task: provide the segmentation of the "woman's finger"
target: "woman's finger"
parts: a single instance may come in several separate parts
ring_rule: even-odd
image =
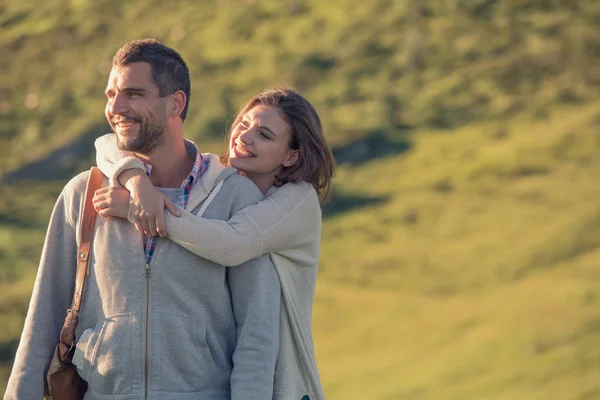
[[[164,210],[162,213],[158,213],[155,220],[156,228],[158,235],[162,237],[166,237],[167,236],[166,229],[166,225],[164,215]]]
[[[157,236],[158,234],[155,219],[154,217],[148,216],[147,218],[147,222],[151,236]]]
[[[95,202],[94,203],[94,207],[97,212],[99,212],[109,207],[109,203],[106,199],[102,199]]]
[[[110,187],[104,187],[99,189],[98,189],[94,192],[95,196],[102,195],[103,195],[109,192],[112,188]]]
[[[96,193],[93,198],[93,202],[96,202],[101,201],[107,198],[106,194],[100,193]]]
[[[135,217],[133,222],[136,228],[139,232],[143,232],[143,228],[139,219],[136,218]]]
[[[170,213],[178,217],[181,215],[179,210],[178,208],[172,201],[165,197],[165,206]]]
[[[150,231],[150,230],[146,216],[142,216],[140,219],[143,231],[146,234],[151,234]]]

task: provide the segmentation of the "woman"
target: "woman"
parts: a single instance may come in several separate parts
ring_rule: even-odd
[[[228,137],[228,150],[220,160],[225,164],[236,168],[254,182],[266,196],[264,200],[237,213],[228,222],[201,218],[185,210],[179,209],[154,188],[145,174],[144,165],[140,160],[119,151],[111,134],[97,140],[98,164],[107,176],[127,187],[130,193],[120,188],[108,187],[97,191],[93,202],[102,216],[114,215],[127,218],[147,234],[166,236],[191,251],[205,258],[226,266],[234,266],[269,252],[279,274],[282,290],[282,298],[280,351],[275,376],[275,398],[286,399],[323,399],[323,394],[314,355],[311,328],[312,304],[316,280],[321,232],[321,215],[320,202],[328,196],[334,171],[334,159],[325,139],[318,114],[306,99],[292,89],[272,89],[254,96],[240,111],[232,124]],[[188,204],[191,211],[199,205]]]

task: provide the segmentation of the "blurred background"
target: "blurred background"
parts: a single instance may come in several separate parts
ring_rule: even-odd
[[[0,338],[0,393],[4,392],[26,312],[48,220],[54,202],[67,180],[94,163],[93,139],[109,130],[103,116],[105,87],[114,52],[129,40],[152,36],[180,51],[192,71],[192,97],[184,132],[204,151],[221,152],[229,122],[243,102],[258,91],[278,85],[294,86],[312,102],[320,114],[338,163],[334,199],[325,207],[321,261],[313,318],[313,331],[319,365],[327,399],[600,399],[600,382],[600,3],[595,0],[228,0],[181,1],[58,0],[0,1]]]

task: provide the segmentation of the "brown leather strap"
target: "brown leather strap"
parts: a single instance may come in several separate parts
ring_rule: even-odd
[[[80,217],[79,236],[79,247],[77,257],[77,265],[73,298],[71,306],[67,313],[63,327],[60,334],[60,342],[61,358],[65,356],[74,345],[75,341],[75,329],[78,323],[78,318],[86,275],[89,274],[88,267],[96,217],[96,212],[93,205],[93,199],[95,191],[101,187],[103,183],[104,177],[101,171],[96,167],[92,167],[88,180],[84,200],[83,211]]]

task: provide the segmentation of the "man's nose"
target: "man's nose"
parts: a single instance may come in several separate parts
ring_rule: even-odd
[[[127,113],[128,107],[127,102],[125,96],[122,94],[117,94],[109,100],[109,105],[108,103],[109,112],[113,115],[119,115]]]

